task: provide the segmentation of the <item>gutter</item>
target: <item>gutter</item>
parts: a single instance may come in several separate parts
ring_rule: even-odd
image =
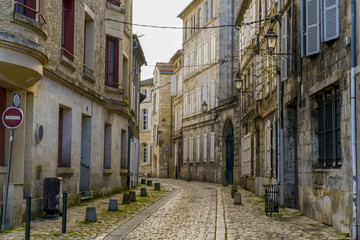
[[[353,183],[353,216],[352,231],[353,239],[357,239],[357,192],[357,152],[356,145],[357,147],[356,138],[356,80],[355,76],[356,60],[356,0],[351,0],[351,124],[352,156],[352,161]]]

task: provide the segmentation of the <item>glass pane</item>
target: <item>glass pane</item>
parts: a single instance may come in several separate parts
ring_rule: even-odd
[[[324,131],[324,108],[322,107],[320,108],[319,109],[319,113],[318,117],[319,121],[318,120],[319,127],[318,125],[319,130],[319,134],[320,133]]]
[[[332,108],[332,104],[327,104],[325,107],[325,130],[328,131],[333,129],[333,119]]]
[[[108,82],[113,82],[114,66],[114,53],[115,45],[114,40],[109,40],[109,44],[108,55],[109,53],[108,62]]]
[[[332,159],[334,155],[333,152],[333,132],[330,132],[326,133],[326,158],[328,159]]]
[[[341,141],[340,130],[337,130],[336,133],[336,156],[337,158],[341,158]]]
[[[336,118],[335,121],[336,121],[335,124],[335,128],[340,128],[340,101],[338,100],[336,100],[335,105]]]
[[[326,136],[325,134],[321,134],[319,137],[319,158],[321,159],[325,159],[325,136]]]

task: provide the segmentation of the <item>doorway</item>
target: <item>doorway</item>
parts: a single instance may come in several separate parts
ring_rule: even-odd
[[[226,178],[227,184],[233,184],[233,178],[234,158],[234,133],[232,124],[230,120],[227,120],[225,124],[224,130],[225,136],[225,147],[226,147],[225,151],[226,167],[225,166],[226,171],[225,178]]]
[[[81,144],[81,154],[80,185],[80,192],[89,192],[90,190],[90,177],[91,155],[91,128],[92,122],[91,117],[86,116],[82,116],[82,123]]]

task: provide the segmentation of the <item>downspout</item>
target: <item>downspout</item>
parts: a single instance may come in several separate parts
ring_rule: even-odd
[[[172,142],[173,130],[172,132],[173,128],[173,111],[172,113],[173,109],[173,96],[171,96],[171,103],[170,108],[171,106],[170,113],[170,151],[169,149],[170,153],[170,156],[168,166],[169,170],[170,168],[170,161],[176,156],[173,156],[172,151]],[[170,178],[170,169],[169,172],[168,178]],[[175,164],[174,167],[175,169]],[[174,164],[174,161],[173,162]]]
[[[234,60],[234,51],[235,53],[234,46],[235,48],[234,43],[235,34],[234,31],[235,26],[234,9],[234,0],[232,0],[232,25],[231,32],[232,36],[231,41],[232,48],[231,49],[231,83],[231,96],[235,95],[234,94]]]
[[[278,104],[278,153],[278,159],[280,158],[279,168],[280,168],[280,198],[281,206],[284,206],[284,168],[283,147],[283,133],[282,112],[282,87],[281,76],[279,72],[278,77],[278,86],[277,90]],[[280,54],[281,50],[281,24],[279,24],[278,33],[278,51]],[[278,11],[280,14],[281,8],[281,0],[279,0],[278,5]],[[279,57],[279,67],[281,63]]]
[[[353,239],[357,239],[357,163],[356,134],[356,81],[355,77],[356,59],[356,0],[351,0],[351,127],[352,135],[351,133],[352,143],[352,160],[353,182],[353,224],[352,228],[353,234]]]
[[[131,117],[128,122],[128,181],[129,191],[131,188],[131,171],[130,167],[131,159]]]

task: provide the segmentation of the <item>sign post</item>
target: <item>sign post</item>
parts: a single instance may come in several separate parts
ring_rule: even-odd
[[[18,128],[22,123],[23,121],[23,113],[20,108],[14,107],[8,107],[4,112],[2,116],[2,121],[5,127],[10,129],[9,153],[7,167],[6,183],[5,188],[5,194],[4,198],[3,211],[1,227],[1,231],[5,231],[5,221],[7,204],[8,196],[8,190],[10,175],[11,164],[12,148],[14,132],[14,129]]]

